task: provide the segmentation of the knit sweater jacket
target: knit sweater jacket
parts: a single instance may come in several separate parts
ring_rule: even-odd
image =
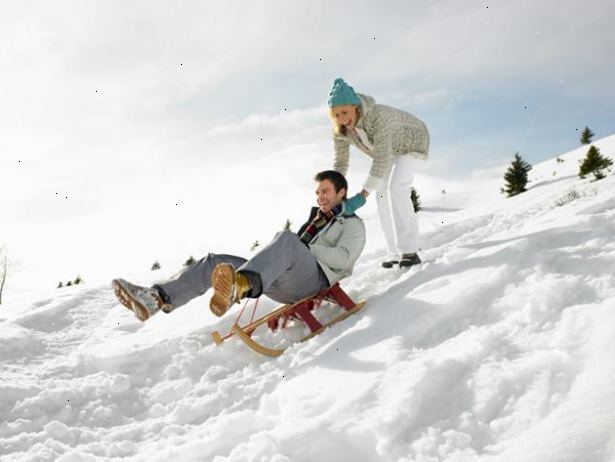
[[[335,152],[334,163],[334,170],[346,175],[349,164],[349,148],[351,144],[369,156],[373,159],[369,174],[363,186],[365,190],[372,191],[379,188],[383,180],[389,173],[394,157],[401,155],[410,155],[419,159],[427,159],[430,139],[428,130],[424,122],[409,113],[386,105],[376,104],[373,97],[361,94],[357,94],[361,100],[361,115],[355,127],[363,130],[367,136],[372,148],[367,147],[353,131],[346,135],[340,134],[333,135]]]

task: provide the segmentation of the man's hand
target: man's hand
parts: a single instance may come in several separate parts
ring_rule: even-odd
[[[347,215],[352,215],[358,209],[365,205],[366,201],[366,197],[362,192],[353,196],[345,201],[345,205],[344,214]]]

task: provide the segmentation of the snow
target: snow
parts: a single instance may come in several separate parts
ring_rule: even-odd
[[[384,252],[374,208],[364,208],[369,243],[352,277],[342,283],[353,298],[367,300],[365,309],[305,343],[291,344],[304,333],[298,325],[275,335],[257,331],[259,341],[291,346],[278,359],[260,356],[235,339],[214,346],[209,333],[229,330],[240,307],[219,320],[207,310],[207,294],[170,315],[160,314],[142,324],[115,300],[109,283],[95,282],[49,292],[45,298],[22,291],[4,302],[0,314],[0,461],[27,461],[293,461],[610,461],[615,459],[615,361],[615,281],[615,175],[594,183],[575,176],[586,146],[534,166],[528,191],[510,199],[499,193],[505,166],[479,172],[456,184],[418,175],[417,184],[425,210],[420,213],[425,264],[403,273],[379,268]],[[615,158],[615,135],[595,142],[603,154]],[[136,283],[152,283],[150,271],[129,276]],[[262,300],[259,312],[273,308],[273,302]]]

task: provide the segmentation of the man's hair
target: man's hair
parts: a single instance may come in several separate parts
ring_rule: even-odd
[[[332,170],[326,170],[320,172],[315,175],[314,180],[318,182],[325,180],[329,180],[334,186],[336,192],[338,192],[344,188],[347,194],[348,189],[347,179],[340,173],[336,171]],[[343,198],[346,199],[346,193]]]

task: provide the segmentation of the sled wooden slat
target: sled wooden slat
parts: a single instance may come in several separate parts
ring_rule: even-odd
[[[257,327],[273,319],[280,317],[283,313],[296,304],[301,303],[308,300],[313,297],[307,297],[299,301],[294,304],[283,305],[271,312],[255,320],[242,328],[243,331],[250,335]],[[223,336],[221,336],[219,332],[215,331],[211,334],[214,341],[218,345],[229,338],[235,334],[232,329],[230,332]]]
[[[252,339],[239,325],[235,324],[233,327],[233,332],[248,346],[255,351],[267,356],[276,357],[282,354],[287,349],[272,349],[261,344]],[[308,340],[316,336],[329,327],[345,319],[358,311],[364,307],[366,301],[362,301],[349,310],[336,317],[316,331],[312,332],[308,335],[297,342],[300,343]]]
[[[252,339],[250,335],[245,332],[239,325],[235,324],[231,330],[245,343],[253,350],[258,352],[267,356],[276,357],[282,354],[284,350],[282,349],[272,349],[264,346],[258,343]]]
[[[365,301],[358,302],[353,308],[341,314],[328,323],[324,324],[320,330],[311,333],[307,336],[303,338],[300,342],[303,342],[308,340],[319,334],[327,328],[343,320],[362,309],[366,303]]]
[[[286,326],[289,320],[298,320],[310,329],[311,333],[298,342],[302,342],[314,337],[330,326],[345,319],[360,310],[365,304],[365,300],[355,304],[337,283],[315,295],[307,297],[292,304],[283,305],[269,313],[243,326],[236,322],[229,333],[223,336],[217,331],[211,334],[214,342],[218,345],[234,335],[238,337],[252,349],[267,356],[276,357],[282,354],[285,349],[275,349],[267,347],[255,341],[251,337],[257,327],[266,323],[272,331]],[[320,306],[323,301],[327,301],[344,309],[345,311],[327,323],[323,325],[313,316],[312,311]]]

